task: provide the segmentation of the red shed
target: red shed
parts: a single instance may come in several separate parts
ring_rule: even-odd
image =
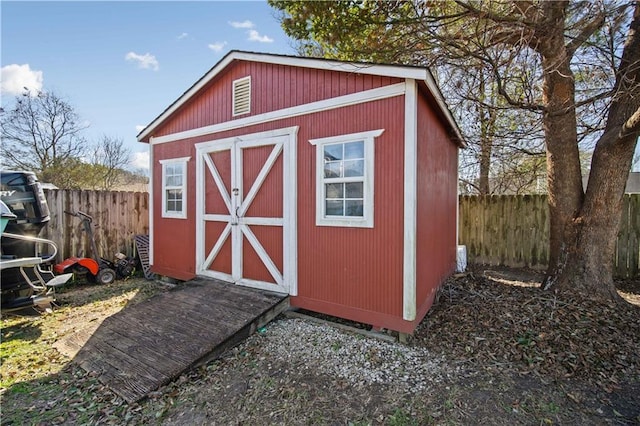
[[[151,205],[150,262],[155,273],[183,280],[198,276],[213,277],[240,285],[288,293],[293,306],[411,334],[432,304],[437,288],[455,268],[457,239],[457,178],[458,150],[462,143],[461,135],[429,71],[422,67],[370,64],[231,51],[138,135],[138,141],[150,143],[151,171]]]

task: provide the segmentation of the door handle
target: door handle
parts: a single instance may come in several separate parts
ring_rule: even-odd
[[[238,224],[239,215],[238,217],[238,212],[240,207],[238,204],[237,199],[239,192],[239,188],[232,188],[232,192],[234,197],[236,198],[236,203],[235,201],[236,207],[234,213],[234,220],[232,221],[236,222],[231,224],[236,225]]]

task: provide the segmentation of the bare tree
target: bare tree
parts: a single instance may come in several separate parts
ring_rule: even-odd
[[[109,190],[114,188],[120,181],[124,177],[123,170],[129,162],[131,151],[124,146],[124,142],[122,138],[116,138],[103,135],[101,139],[94,146],[91,160],[96,176],[97,189]]]
[[[52,183],[61,188],[76,189],[113,189],[123,177],[131,175],[122,172],[129,162],[130,150],[126,149],[122,139],[104,135],[100,140],[91,144],[84,138],[83,133],[88,126],[83,124],[79,116],[71,105],[55,93],[45,91],[34,93],[27,90],[21,96],[17,96],[12,109],[0,112],[0,122],[2,133],[2,167],[34,171],[42,181]]]
[[[22,169],[36,172],[42,180],[55,183],[64,173],[70,161],[83,156],[86,152],[86,141],[81,135],[83,130],[87,128],[82,122],[72,106],[66,101],[52,92],[42,92],[34,93],[26,90],[22,96],[17,96],[13,108],[7,111],[2,111],[0,118],[2,144],[1,148],[3,167]]]
[[[438,66],[436,75],[438,80],[442,82],[440,86],[459,125],[468,148],[461,152],[460,165],[460,178],[466,193],[474,193],[482,195],[505,193],[518,193],[525,192],[539,180],[541,170],[537,167],[522,167],[521,164],[531,164],[544,156],[544,141],[538,116],[528,111],[515,111],[502,99],[488,69],[472,58],[463,65],[442,64]]]

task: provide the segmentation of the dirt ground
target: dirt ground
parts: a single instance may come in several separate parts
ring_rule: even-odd
[[[281,327],[295,325],[283,316],[220,358],[184,375],[137,404],[129,405],[54,349],[55,342],[82,326],[99,324],[102,318],[168,288],[141,280],[100,287],[76,287],[59,296],[62,305],[51,314],[26,317],[2,317],[2,424],[234,424],[455,425],[459,424],[524,425],[556,424],[623,425],[640,424],[640,280],[618,281],[619,293],[631,303],[621,306],[605,306],[542,292],[536,288],[542,276],[534,271],[475,266],[468,274],[453,277],[441,288],[436,303],[407,345],[411,350],[424,350],[441,360],[442,373],[422,387],[408,385],[395,376],[380,383],[345,379],[318,365],[309,367],[305,355],[276,356],[271,345]],[[340,330],[340,340],[369,339]]]

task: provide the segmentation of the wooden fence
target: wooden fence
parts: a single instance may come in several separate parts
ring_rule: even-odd
[[[475,263],[519,267],[546,268],[549,252],[549,216],[546,195],[519,195],[515,196],[462,196],[459,201],[460,205],[459,229],[460,243],[466,245],[468,262]],[[64,211],[82,211],[94,217],[96,241],[101,256],[110,259],[118,252],[131,256],[135,253],[134,235],[149,233],[149,193],[63,190],[46,190],[45,194],[51,213],[51,219],[40,235],[54,241],[59,245],[58,260],[71,256],[90,254],[90,243],[77,218],[64,214]],[[615,275],[619,277],[640,277],[640,194],[626,194],[623,201],[623,214],[617,244],[615,263]]]
[[[65,211],[81,211],[93,217],[94,233],[98,250],[101,257],[112,260],[117,252],[121,252],[129,256],[133,256],[135,252],[134,235],[149,233],[149,214],[148,193],[142,192],[117,192],[73,190],[45,190],[45,194],[50,211],[51,220],[43,229],[40,236],[55,241],[59,248],[58,261],[71,256],[87,256],[91,254],[90,241],[87,235],[83,230],[80,219],[63,213]]]
[[[460,243],[467,246],[467,256],[469,263],[473,263],[519,267],[546,268],[549,254],[549,213],[546,195],[520,195],[516,196],[460,196],[459,235]],[[623,278],[640,276],[640,194],[625,194],[623,201],[623,213],[618,236],[615,261],[615,276]]]

